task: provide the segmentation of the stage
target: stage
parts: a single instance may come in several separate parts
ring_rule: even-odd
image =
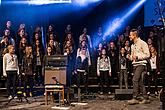
[[[28,97],[29,103],[27,103],[24,99],[23,102],[21,102],[17,99],[12,100],[8,105],[6,105],[8,101],[7,97],[4,92],[0,92],[0,106],[1,110],[38,110],[61,110],[59,109],[65,110],[102,110],[161,110],[161,103],[158,98],[157,98],[153,96],[150,97],[151,103],[147,104],[127,105],[127,100],[114,100],[114,95],[106,95],[108,94],[100,95],[96,94],[96,96],[95,98],[85,99],[82,101],[83,103],[72,102],[70,106],[66,104],[67,105],[62,105],[62,107],[58,108],[60,109],[54,107],[58,107],[58,101],[54,102],[56,103],[51,103],[50,100],[48,105],[45,105],[45,103],[44,96],[36,96],[29,98]]]
[[[0,0],[0,10],[1,14],[0,27],[0,110],[87,110],[162,110],[162,104],[164,101],[160,102],[159,96],[154,96],[159,94],[160,90],[165,87],[165,61],[165,12],[165,0]],[[134,98],[140,102],[148,100],[150,102],[146,104],[138,104],[132,105],[128,104],[128,100]],[[146,93],[149,95],[149,100],[145,97]],[[10,101],[8,99],[16,97],[19,97]],[[162,99],[165,99],[163,94]],[[143,94],[143,96],[138,96]],[[23,97],[23,95],[28,97]]]

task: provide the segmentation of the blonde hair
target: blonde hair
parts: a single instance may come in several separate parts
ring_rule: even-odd
[[[32,57],[32,51],[31,53],[29,47],[33,48],[30,46],[26,46],[25,50],[26,56],[26,57],[30,57],[28,56]]]
[[[7,47],[8,51],[13,47],[14,47],[14,45],[10,45]]]
[[[8,47],[3,50],[2,55],[3,56],[7,53],[9,53],[9,50],[13,47],[15,46],[13,45],[9,45]]]
[[[154,46],[151,46],[150,49],[150,53],[152,56],[152,52],[155,56],[157,56],[157,52]],[[155,49],[153,50],[155,51],[151,52],[151,48]]]
[[[9,53],[8,48],[5,48],[2,53],[2,57],[3,56],[7,53]]]

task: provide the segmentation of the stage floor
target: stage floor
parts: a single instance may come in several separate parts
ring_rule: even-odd
[[[101,96],[97,96],[97,97],[93,99],[89,99],[83,100],[86,102],[81,105],[82,104],[68,106],[66,105],[64,109],[61,110],[64,110],[100,110],[161,110],[161,103],[158,98],[152,97],[150,97],[151,101],[151,103],[147,104],[127,105],[127,100],[115,100],[113,99],[113,95],[109,96],[107,95],[103,95]],[[7,97],[1,93],[0,96],[0,109],[3,110],[54,110],[59,110],[61,109],[58,109],[52,108],[58,105],[58,101],[57,103],[50,104],[46,106],[44,100],[44,96],[40,96],[29,98],[28,99],[30,103],[29,105],[24,99],[23,102],[21,102],[17,99],[12,100],[8,105],[6,105],[8,101]]]

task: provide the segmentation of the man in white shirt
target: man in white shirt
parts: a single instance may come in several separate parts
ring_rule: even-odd
[[[17,55],[13,54],[15,53],[15,49],[13,45],[10,45],[6,48],[8,49],[8,53],[6,53],[3,57],[3,76],[6,77],[7,77],[7,90],[9,98],[10,101],[12,98],[16,98],[16,84],[17,74],[19,74],[18,60]],[[12,89],[10,88],[13,87]]]
[[[129,101],[130,104],[145,103],[149,102],[148,101],[148,98],[146,92],[144,82],[144,74],[147,73],[147,65],[146,67],[147,61],[146,61],[150,56],[150,54],[149,49],[147,43],[140,39],[138,35],[138,31],[136,29],[132,29],[130,32],[130,36],[129,37],[132,42],[133,40],[133,44],[131,46],[131,55],[128,54],[127,57],[132,61],[133,67],[133,74],[134,72],[133,81],[133,99]],[[139,89],[141,94],[142,92],[143,96],[143,101],[141,102],[140,103],[137,99],[137,97],[139,93]]]

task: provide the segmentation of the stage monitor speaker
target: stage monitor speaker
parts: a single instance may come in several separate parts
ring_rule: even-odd
[[[66,84],[66,68],[50,68],[52,69],[45,68],[45,85],[51,84],[55,84],[52,82],[52,78],[55,77],[57,81],[61,84],[67,85]]]
[[[115,89],[115,99],[118,100],[128,100],[133,98],[133,89]]]

